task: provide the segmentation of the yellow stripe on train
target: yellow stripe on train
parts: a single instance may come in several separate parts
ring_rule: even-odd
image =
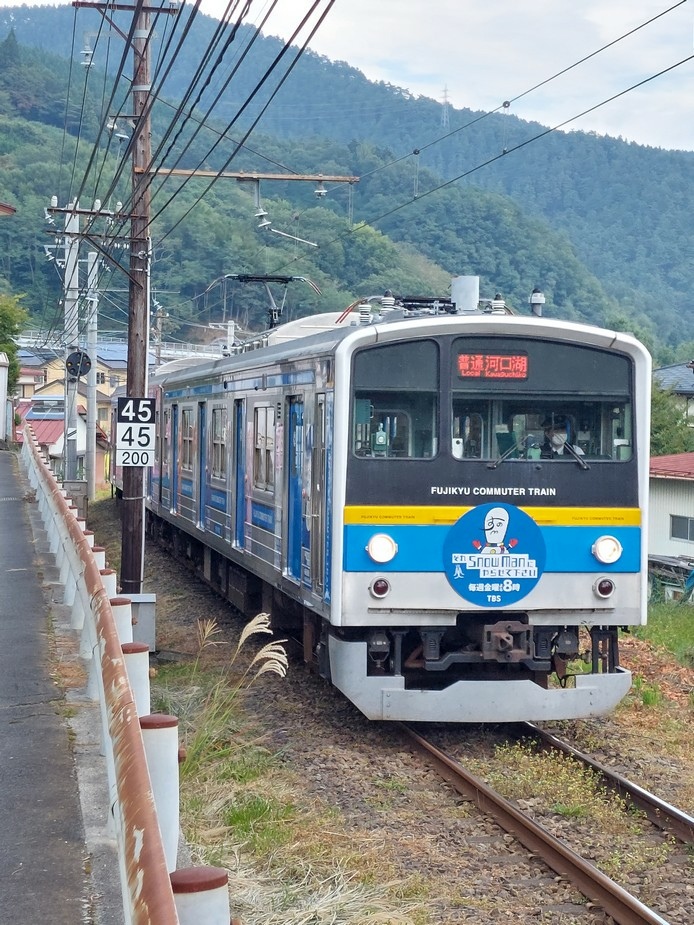
[[[472,506],[409,506],[387,505],[351,505],[344,508],[344,524],[405,525],[420,525],[453,524],[462,516],[472,509]],[[641,522],[641,511],[637,508],[579,507],[524,507],[520,508],[540,526],[639,526]]]

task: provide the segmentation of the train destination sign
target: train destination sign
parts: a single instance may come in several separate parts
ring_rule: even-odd
[[[522,354],[460,353],[457,359],[457,367],[459,378],[526,380],[528,376],[528,355]]]
[[[116,428],[116,466],[154,466],[155,433],[155,399],[149,398],[120,397],[117,401]]]

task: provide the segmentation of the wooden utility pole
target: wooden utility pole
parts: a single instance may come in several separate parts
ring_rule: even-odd
[[[149,228],[151,213],[151,200],[148,181],[141,174],[151,162],[151,124],[147,105],[150,86],[150,13],[140,10],[137,15],[133,37],[134,65],[132,95],[134,126],[134,137],[132,151],[132,193],[127,376],[126,381],[126,396],[131,397],[147,397],[150,247]],[[144,531],[145,469],[139,466],[123,466],[123,475],[121,569],[121,589],[124,594],[139,594],[142,589],[144,565]]]
[[[128,350],[126,397],[145,398],[147,394],[150,276],[150,237],[151,205],[148,179],[144,172],[151,167],[151,127],[149,97],[151,86],[150,63],[151,13],[178,14],[179,8],[173,4],[157,6],[145,2],[133,4],[111,0],[107,3],[93,3],[88,0],[73,0],[72,6],[98,9],[111,26],[126,41],[128,37],[111,17],[114,11],[131,11],[136,19],[130,39],[134,56],[132,94],[133,141],[132,146],[132,197],[130,242]],[[123,466],[123,483],[121,566],[121,588],[124,594],[141,594],[144,568],[144,527],[145,473],[142,466]]]

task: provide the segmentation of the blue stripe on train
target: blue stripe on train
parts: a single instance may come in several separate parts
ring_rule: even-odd
[[[390,526],[380,529],[370,525],[345,525],[344,530],[344,547],[343,566],[345,571],[414,572],[443,572],[443,548],[450,526]],[[637,526],[607,529],[603,526],[549,526],[540,528],[546,547],[545,572],[639,572],[641,559],[641,528]],[[370,538],[378,532],[385,532],[394,539],[398,546],[398,552],[392,562],[379,566],[371,560],[365,548]],[[617,538],[623,547],[623,553],[618,562],[610,566],[600,564],[591,553],[593,542],[606,533]],[[524,551],[520,545],[514,551],[520,553]]]

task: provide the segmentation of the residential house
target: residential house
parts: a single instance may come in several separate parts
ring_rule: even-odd
[[[648,539],[649,569],[652,577],[658,577],[665,586],[667,597],[680,597],[687,578],[694,572],[694,452],[650,458],[649,533]]]
[[[15,410],[21,420],[15,431],[15,439],[21,445],[24,438],[24,428],[27,424],[31,426],[39,446],[50,459],[53,470],[60,476],[64,468],[65,405],[63,394],[53,395],[49,392],[41,397],[20,400],[16,405]],[[95,485],[97,489],[107,486],[109,444],[107,436],[97,425],[95,463]],[[86,409],[82,403],[77,406],[76,434],[77,478],[84,478],[87,438]]]
[[[12,405],[8,398],[8,379],[9,361],[6,353],[0,351],[0,442],[5,443],[11,437],[12,423]]]
[[[663,388],[671,391],[681,400],[683,413],[689,421],[690,425],[694,425],[694,361],[687,363],[675,364],[659,368],[653,371],[653,379]]]
[[[35,394],[41,398],[48,394],[63,394],[65,386],[65,353],[57,348],[19,348],[18,355],[22,370],[18,391],[19,399],[30,398]],[[99,344],[92,362],[96,361],[97,417],[99,426],[108,435],[110,431],[110,397],[117,388],[125,385],[127,374],[127,344],[114,342]],[[79,393],[86,403],[86,377],[79,380]]]

